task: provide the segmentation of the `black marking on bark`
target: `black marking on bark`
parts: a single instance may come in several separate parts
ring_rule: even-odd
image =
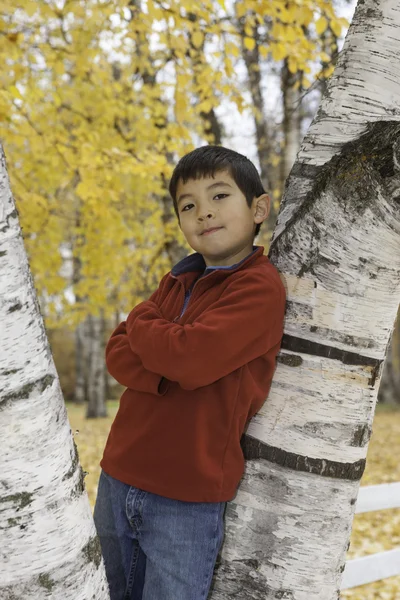
[[[2,257],[6,255],[7,253],[7,251],[1,251],[0,253],[0,257]]]
[[[303,362],[303,358],[297,355],[293,355],[283,354],[282,353],[277,356],[277,362],[281,363],[287,366],[293,367],[297,367],[301,366]]]
[[[85,490],[85,484],[84,480],[87,474],[88,474],[85,470],[84,472],[82,468],[79,464],[78,468],[79,472],[79,476],[77,481],[76,484],[72,490],[71,494],[71,498],[75,498],[81,496]]]
[[[305,339],[285,334],[284,333],[282,340],[281,348],[285,350],[323,357],[329,358],[333,360],[338,360],[344,364],[349,365],[356,365],[364,367],[372,366],[375,369],[379,369],[383,362],[382,360],[339,349],[335,347],[322,344]]]
[[[63,481],[68,479],[72,477],[74,474],[76,470],[79,463],[79,460],[77,447],[75,442],[72,438],[73,445],[71,457],[71,467],[63,477]]]
[[[16,373],[21,369],[11,369],[11,370],[0,372],[1,376],[6,376],[11,375]]]
[[[356,481],[360,479],[364,471],[366,461],[363,459],[353,463],[344,463],[323,459],[309,457],[286,451],[277,447],[271,446],[252,437],[245,433],[241,439],[241,445],[245,460],[258,460],[262,459],[296,471],[300,471],[332,478]]]
[[[370,380],[369,378],[368,384],[372,390],[375,387],[376,381],[380,374],[383,368],[383,361],[381,361],[381,363],[376,365],[373,369],[371,375]]]
[[[301,303],[292,301],[286,301],[286,311],[290,311],[293,316],[298,317],[303,317],[312,318],[313,314],[313,308],[308,304]]]
[[[20,503],[16,510],[18,511],[31,504],[32,500],[33,492],[21,492],[14,494],[10,495],[0,498],[0,503],[12,502],[17,504]]]
[[[38,389],[40,393],[44,393],[45,389],[52,385],[54,381],[55,377],[49,374],[35,381],[25,384],[22,388],[3,397],[0,406],[4,407],[6,403],[12,401],[22,399],[27,399],[34,390]]]
[[[360,425],[353,431],[353,437],[350,443],[351,446],[356,447],[364,447],[368,442],[370,438],[372,431],[370,425]]]
[[[41,573],[38,577],[39,585],[49,591],[52,591],[55,585],[55,581],[51,579],[51,577],[46,573]]]
[[[9,229],[10,225],[9,223],[10,219],[17,218],[18,216],[18,212],[15,208],[8,216],[7,214],[6,221],[5,219],[6,224],[0,231],[4,233]]]
[[[232,562],[239,562],[249,567],[254,570],[257,570],[259,567],[260,563],[258,560],[254,559],[233,559]]]
[[[8,309],[8,313],[11,313],[22,309],[22,305],[20,303],[16,303]]]
[[[374,19],[381,21],[383,20],[383,11],[379,10],[378,8],[369,6],[366,11],[366,16],[367,20]]]
[[[82,551],[88,563],[89,562],[93,562],[98,569],[102,558],[100,542],[97,536],[93,536],[95,537],[90,538],[88,542],[82,549]]]
[[[275,598],[278,600],[294,600],[294,597],[293,592],[292,592],[289,590],[285,590],[281,589],[283,590],[278,590],[275,594],[274,598]]]

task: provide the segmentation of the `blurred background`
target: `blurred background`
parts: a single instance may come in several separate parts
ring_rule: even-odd
[[[247,155],[258,167],[265,187],[273,199],[273,208],[255,243],[268,249],[286,179],[334,67],[356,5],[356,0],[207,0],[200,2],[165,0],[0,0],[0,55],[2,64],[0,94],[0,133],[38,297],[84,468],[88,471],[87,488],[93,505],[99,471],[98,464],[121,390],[104,369],[104,347],[111,332],[135,304],[149,297],[163,275],[191,251],[180,232],[166,186],[178,158],[201,144],[221,144]],[[400,481],[397,459],[400,398],[400,334],[397,326],[389,350],[379,396],[379,405],[363,484]],[[356,516],[350,554],[376,552],[376,530],[391,522],[377,549],[390,549],[400,538],[400,512]],[[344,593],[348,598],[400,598],[400,578]]]

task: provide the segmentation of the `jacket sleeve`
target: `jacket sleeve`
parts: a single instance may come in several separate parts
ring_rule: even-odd
[[[113,332],[107,344],[105,353],[107,370],[114,378],[119,383],[125,387],[141,392],[152,393],[158,395],[164,395],[167,391],[169,382],[159,374],[146,369],[143,365],[140,357],[131,348],[128,339],[126,329],[126,321],[123,321]],[[165,276],[161,282],[159,287],[152,295],[149,300],[157,303]]]
[[[168,379],[179,383],[182,388],[189,390],[208,385],[266,353],[280,342],[283,332],[283,323],[285,307],[285,292],[281,281],[259,272],[254,273],[250,271],[236,278],[229,284],[220,297],[191,324],[172,323],[163,318],[157,305],[149,299],[135,307],[128,316],[126,325],[130,348],[139,355],[145,368],[161,374]]]

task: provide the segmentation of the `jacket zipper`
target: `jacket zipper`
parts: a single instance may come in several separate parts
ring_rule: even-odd
[[[195,288],[199,280],[200,279],[196,280],[191,291],[190,295],[186,308],[185,313],[191,300],[192,299]],[[180,314],[176,317],[174,318],[172,322],[177,322],[177,320],[181,318],[182,314],[182,311],[185,305],[186,299],[186,295],[185,293],[184,303],[181,310]],[[199,278],[201,279],[205,278],[204,277]],[[211,275],[211,273],[207,274],[210,275]],[[183,285],[182,282],[181,285]]]

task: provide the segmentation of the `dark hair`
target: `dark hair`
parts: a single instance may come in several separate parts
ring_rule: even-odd
[[[179,219],[178,209],[176,199],[177,187],[180,180],[185,183],[190,179],[199,179],[203,177],[214,177],[216,172],[223,171],[228,171],[238,187],[246,197],[247,204],[250,207],[254,197],[258,197],[265,193],[259,174],[253,163],[248,158],[241,154],[224,147],[208,145],[198,148],[182,157],[179,161],[174,170],[169,185],[169,191],[172,197],[176,215]],[[255,236],[260,232],[261,223],[256,225]]]

